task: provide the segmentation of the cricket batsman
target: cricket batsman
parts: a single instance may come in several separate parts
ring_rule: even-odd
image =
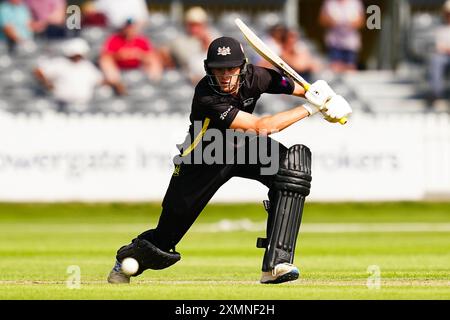
[[[249,64],[241,44],[232,37],[219,37],[210,44],[204,64],[206,75],[196,86],[190,116],[191,125],[185,143],[179,146],[180,154],[174,158],[175,168],[162,203],[162,211],[156,228],[145,231],[117,251],[115,264],[108,277],[109,283],[130,283],[130,277],[121,270],[121,262],[128,257],[134,258],[139,264],[139,270],[132,276],[136,276],[148,269],[165,269],[182,258],[175,248],[218,189],[232,177],[239,177],[256,180],[268,187],[268,200],[263,203],[268,213],[266,238],[258,238],[257,247],[265,249],[262,265],[262,275],[260,282],[264,284],[273,284],[296,280],[299,276],[299,269],[293,265],[295,246],[301,222],[305,199],[310,194],[311,180],[311,152],[308,147],[298,144],[287,147],[270,138],[270,134],[281,131],[295,123],[316,113],[321,113],[325,120],[334,123],[351,114],[352,110],[344,98],[336,94],[325,81],[320,80],[312,84],[307,91],[301,86],[277,71]],[[251,132],[254,139],[265,139],[265,143],[272,147],[271,157],[276,156],[278,166],[273,174],[264,174],[262,168],[267,164],[260,161],[253,163],[209,163],[194,161],[194,153],[208,146],[207,135],[210,129],[224,133],[228,130]],[[257,100],[263,93],[295,95],[306,99],[304,104],[273,115],[263,116],[253,115]],[[224,149],[248,148],[246,143],[225,143]]]

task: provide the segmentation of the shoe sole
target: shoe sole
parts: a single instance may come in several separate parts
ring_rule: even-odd
[[[112,279],[108,278],[107,281],[108,283],[113,284],[130,284],[130,281],[123,281],[119,280],[119,281]]]
[[[293,270],[281,276],[276,279],[270,281],[262,282],[264,284],[278,284],[291,281],[297,280],[299,277],[299,271],[297,270]]]
[[[113,275],[110,274],[107,279],[107,282],[111,284],[128,284],[130,283],[130,279],[128,278],[127,280],[126,278],[121,276],[117,274],[113,274]]]

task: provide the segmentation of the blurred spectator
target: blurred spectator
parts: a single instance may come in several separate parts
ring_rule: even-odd
[[[58,105],[58,112],[67,112],[69,106],[74,105],[82,110],[87,108],[88,103],[93,97],[95,87],[103,83],[103,75],[91,62],[85,59],[86,56],[89,51],[89,47],[86,41],[80,38],[75,38],[62,43],[63,57],[58,57],[42,61],[34,71],[36,77],[46,88],[52,92],[54,98]]]
[[[144,36],[139,34],[139,29],[133,19],[128,19],[124,25],[120,28],[118,32],[110,36],[104,44],[99,63],[101,68],[104,73],[107,80],[113,87],[118,95],[126,94],[126,89],[121,79],[121,71],[142,68],[151,81],[159,82],[161,78],[163,69],[160,58],[149,39]]]
[[[115,28],[119,28],[125,23],[127,19],[132,18],[139,27],[143,27],[148,21],[149,14],[146,2],[145,0],[97,0],[93,2],[91,0],[93,6],[89,7],[91,16],[92,15],[96,14],[98,17],[100,13],[105,16],[109,25]]]
[[[16,46],[32,39],[33,37],[33,26],[30,12],[27,6],[20,0],[7,0],[0,4],[0,40],[6,40],[8,44],[8,49],[10,53],[15,52]]]
[[[331,67],[334,72],[343,72],[356,69],[358,57],[358,53],[361,47],[361,36],[358,30],[364,26],[365,17],[364,8],[361,0],[325,0],[322,6],[319,19],[321,25],[327,29],[325,41],[329,51],[329,57],[331,61]]]
[[[319,71],[321,67],[318,60],[313,58],[308,49],[308,48],[299,41],[299,35],[296,31],[287,29],[282,36],[281,53],[280,55],[283,60],[302,76],[305,80],[310,81],[312,80],[312,74]]]
[[[282,52],[282,46],[283,38],[287,30],[286,26],[280,24],[276,24],[268,29],[267,34],[262,37],[262,41],[275,53],[280,56]],[[255,64],[264,67],[269,68],[273,68],[273,66],[259,55],[257,55]]]
[[[98,12],[96,9],[95,4],[93,1],[85,1],[81,7],[82,15],[82,26],[89,26],[106,27],[108,23],[107,18],[102,12]]]
[[[450,64],[450,0],[447,0],[443,8],[444,20],[444,24],[436,30],[435,38],[436,44],[436,52],[431,56],[430,65],[430,79],[432,91],[432,95],[431,102],[434,104],[439,102],[439,99],[443,98],[445,90],[445,73]]]
[[[206,12],[200,7],[191,7],[185,14],[184,24],[185,30],[184,34],[172,41],[168,47],[161,49],[162,54],[165,66],[170,68],[175,66],[181,68],[189,78],[194,85],[204,76],[204,70],[203,61],[206,57],[206,53],[209,45],[214,38],[219,36],[217,33],[211,30],[208,25],[208,17]]]
[[[66,28],[65,24],[66,14],[66,6],[67,8],[66,0],[25,0],[25,4],[29,7],[33,17],[34,30],[46,39],[61,39],[66,37]]]

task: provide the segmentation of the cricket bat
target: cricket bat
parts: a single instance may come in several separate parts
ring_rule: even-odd
[[[302,86],[307,92],[311,85],[302,77],[291,67],[284,61],[265,44],[244,22],[238,18],[234,20],[236,24],[239,28],[248,42],[257,53],[267,61],[282,71],[286,75]],[[347,122],[347,118],[345,117],[341,119],[338,121],[343,125]]]

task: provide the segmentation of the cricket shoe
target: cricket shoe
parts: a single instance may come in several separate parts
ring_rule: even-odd
[[[107,279],[108,282],[114,284],[129,284],[130,282],[130,276],[126,275],[121,269],[121,263],[118,261],[116,261],[115,265],[109,274],[109,275]]]
[[[299,269],[295,266],[291,264],[287,263],[282,263],[276,265],[272,271],[262,272],[262,276],[260,282],[260,283],[265,284],[277,284],[285,282],[297,280],[299,276]]]

